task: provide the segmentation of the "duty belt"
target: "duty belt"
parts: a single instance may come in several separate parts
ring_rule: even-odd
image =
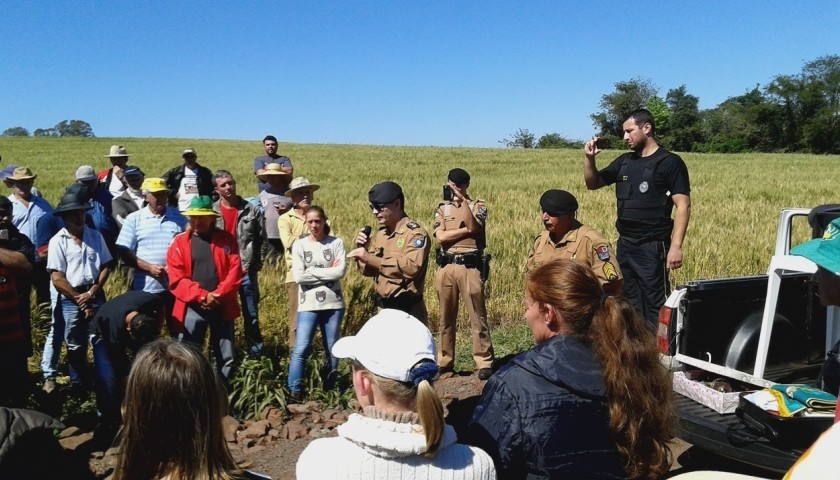
[[[481,256],[479,252],[472,252],[474,253],[462,254],[456,254],[442,253],[442,267],[451,264],[462,265],[468,268],[478,268],[481,264]]]
[[[404,294],[393,298],[383,298],[377,294],[377,304],[382,308],[390,308],[403,311],[407,311],[415,305],[423,300],[422,296],[416,295],[408,295]]]

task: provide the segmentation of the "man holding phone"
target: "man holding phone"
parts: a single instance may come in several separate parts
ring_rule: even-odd
[[[624,278],[623,294],[655,328],[658,323],[658,311],[663,304],[670,288],[667,276],[668,270],[681,268],[683,261],[682,246],[687,229],[691,210],[689,177],[687,168],[681,157],[659,147],[655,139],[655,127],[653,115],[647,109],[638,109],[630,114],[623,124],[625,142],[632,151],[620,156],[600,172],[595,165],[595,156],[601,152],[597,136],[584,145],[584,177],[587,188],[592,191],[615,183],[618,215],[616,225],[619,235],[617,243],[617,259]],[[676,212],[672,220],[671,215],[674,208]]]
[[[440,245],[435,259],[440,267],[435,276],[435,285],[440,305],[440,338],[438,356],[438,366],[444,374],[453,371],[454,365],[459,295],[462,298],[470,318],[472,337],[472,349],[479,379],[486,380],[491,376],[494,353],[487,319],[483,279],[481,273],[485,260],[484,250],[486,246],[485,222],[487,215],[487,207],[483,200],[469,198],[467,191],[470,185],[470,175],[460,167],[449,171],[443,194],[444,202],[439,204],[435,214],[433,234]]]

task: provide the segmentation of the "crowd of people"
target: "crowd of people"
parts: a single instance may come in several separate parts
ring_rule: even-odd
[[[290,158],[277,154],[277,138],[268,135],[262,142],[266,154],[253,160],[259,195],[248,200],[238,195],[236,178],[227,170],[212,171],[199,164],[196,149],[184,149],[181,164],[159,177],[147,177],[119,144],[107,153],[112,167],[99,173],[83,165],[55,209],[32,189],[36,174],[24,166],[5,170],[4,179],[13,194],[0,202],[0,278],[0,291],[20,306],[0,320],[4,385],[25,381],[26,358],[31,352],[28,299],[33,288],[39,302],[49,300],[52,324],[42,360],[43,388],[50,395],[56,388],[58,351],[67,344],[71,392],[89,389],[87,348],[93,345],[93,384],[102,421],[123,425],[122,455],[115,478],[241,478],[220,436],[220,422],[225,409],[224,390],[235,368],[234,321],[241,316],[248,355],[260,355],[265,345],[260,328],[258,274],[263,264],[283,265],[289,302],[289,391],[294,399],[304,396],[304,370],[316,331],[320,329],[326,357],[325,386],[334,385],[338,358],[351,359],[353,387],[362,410],[338,428],[338,438],[313,441],[298,461],[298,478],[383,478],[383,471],[396,478],[657,478],[666,472],[670,463],[671,416],[669,378],[658,360],[652,313],[666,300],[668,269],[679,268],[690,212],[688,172],[682,159],[656,145],[653,116],[639,109],[624,122],[625,140],[631,150],[600,171],[596,167],[597,137],[584,145],[583,177],[590,190],[616,183],[618,251],[602,234],[576,220],[579,202],[569,191],[550,189],[538,200],[544,229],[524,258],[525,284],[524,316],[537,345],[502,366],[496,365],[483,288],[491,269],[486,234],[489,203],[470,194],[472,177],[464,168],[449,170],[431,233],[407,213],[406,196],[399,184],[387,180],[371,187],[367,198],[379,228],[359,230],[349,248],[330,232],[328,213],[313,202],[319,185],[295,174]],[[475,374],[487,384],[469,425],[457,434],[444,421],[444,409],[431,383],[456,371],[454,348],[460,302],[469,316]],[[339,338],[346,305],[340,282],[353,262],[364,276],[373,278],[378,312],[357,333]],[[433,241],[438,268],[434,281],[440,307],[439,343],[431,336],[424,297],[426,274]],[[102,287],[116,268],[130,278],[129,291],[106,300]],[[208,329],[215,368],[200,354]],[[164,329],[172,339],[155,340]]]

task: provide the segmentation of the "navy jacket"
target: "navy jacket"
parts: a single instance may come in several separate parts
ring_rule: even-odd
[[[556,336],[519,355],[490,378],[465,434],[464,442],[483,448],[494,459],[499,479],[611,479],[624,477],[619,454],[610,434],[603,372],[591,348],[578,338],[571,336]]]

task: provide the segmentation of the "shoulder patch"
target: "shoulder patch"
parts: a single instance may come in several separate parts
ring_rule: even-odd
[[[425,245],[426,237],[423,235],[418,235],[414,237],[412,241],[412,245],[417,248],[421,248]]]
[[[406,227],[413,230],[416,229],[420,228],[420,225],[417,223],[413,221],[411,221],[406,224]]]
[[[610,254],[609,247],[606,243],[602,243],[594,246],[593,248],[599,260],[607,262],[609,260],[611,255]]]
[[[481,219],[485,219],[487,215],[487,208],[485,204],[483,203],[479,203],[481,204],[476,205],[475,212],[476,217],[480,218]]]

